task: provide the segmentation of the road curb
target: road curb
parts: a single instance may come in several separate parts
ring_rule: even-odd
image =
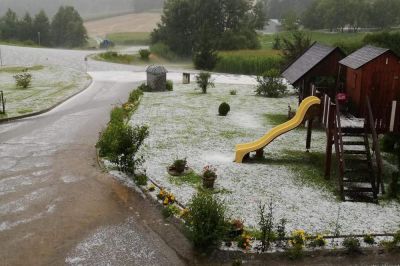
[[[52,110],[65,102],[83,92],[90,87],[93,83],[93,78],[89,75],[88,75],[90,82],[82,89],[78,91],[64,99],[49,107],[40,111],[35,112],[19,116],[12,117],[6,118],[1,118],[0,120],[0,124],[4,124],[14,122],[21,119],[28,118],[40,115],[48,112]]]

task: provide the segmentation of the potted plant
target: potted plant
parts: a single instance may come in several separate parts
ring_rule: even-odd
[[[244,225],[243,221],[239,220],[240,219],[235,219],[230,222],[230,234],[232,238],[235,238],[243,234],[244,230]]]
[[[217,177],[216,170],[216,168],[210,165],[208,165],[204,167],[202,177],[203,183],[203,187],[211,189],[214,188],[214,183]]]
[[[171,166],[168,167],[168,171],[171,175],[176,176],[182,175],[188,168],[187,166],[187,162],[186,158],[184,159],[176,159]]]

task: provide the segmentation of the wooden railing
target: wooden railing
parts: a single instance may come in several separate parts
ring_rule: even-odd
[[[371,132],[372,138],[372,148],[374,152],[374,156],[376,161],[377,168],[377,172],[375,184],[378,191],[377,192],[378,194],[380,188],[383,195],[385,192],[384,183],[382,182],[383,164],[382,158],[380,150],[380,146],[376,129],[375,125],[375,121],[374,119],[370,101],[369,97],[367,96],[366,100],[367,104],[367,117],[365,120],[365,128]]]
[[[335,102],[336,108],[335,112],[334,131],[334,141],[336,154],[338,163],[339,173],[339,178],[338,182],[340,195],[341,199],[344,200],[344,193],[343,182],[345,174],[345,169],[344,151],[342,135],[341,124],[340,115],[341,117],[340,110],[338,101],[336,98]]]

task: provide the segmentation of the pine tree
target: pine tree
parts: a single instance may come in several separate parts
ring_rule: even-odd
[[[51,42],[50,31],[50,23],[48,17],[45,12],[42,9],[35,17],[33,23],[33,31],[35,36],[34,36],[33,40],[38,43],[39,43],[44,46],[50,46]]]
[[[74,7],[68,6],[65,7],[61,6],[56,14],[53,19],[51,25],[51,30],[52,42],[54,46],[63,47],[76,47],[84,45],[87,41],[87,33],[85,28],[83,24],[83,20],[79,14]]]
[[[0,26],[2,38],[6,40],[17,39],[18,37],[18,19],[16,13],[10,9],[9,8],[4,16],[1,20],[1,28]]]
[[[28,12],[27,12],[21,21],[19,21],[18,26],[18,36],[19,40],[24,41],[30,40],[32,41],[34,40],[33,23],[32,18]]]

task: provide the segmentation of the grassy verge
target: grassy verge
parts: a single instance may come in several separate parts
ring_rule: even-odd
[[[116,33],[108,34],[105,39],[108,39],[118,45],[149,45],[150,43],[150,33],[146,32],[132,32],[128,33]]]
[[[95,59],[97,60],[115,63],[124,64],[131,64],[135,61],[139,60],[138,56],[136,55],[120,54],[116,52],[103,52],[105,53],[100,53],[94,56]]]
[[[5,45],[15,46],[30,47],[38,47],[36,48],[43,47],[38,45],[38,44],[31,41],[27,41],[9,40],[0,40],[0,44]]]
[[[38,71],[44,69],[44,66],[40,65],[35,65],[37,66],[22,67],[22,66],[4,67],[0,67],[0,73],[13,73],[13,74],[21,72],[25,70],[28,71]]]
[[[2,84],[0,90],[3,91],[6,102],[6,114],[1,114],[0,118],[10,118],[37,112],[47,109],[86,87],[91,79],[84,73],[70,69],[66,69],[58,67],[45,67],[38,65],[29,67],[6,67],[0,68],[0,84]],[[32,74],[32,84],[26,89],[17,88],[13,76],[18,73],[26,69]]]

